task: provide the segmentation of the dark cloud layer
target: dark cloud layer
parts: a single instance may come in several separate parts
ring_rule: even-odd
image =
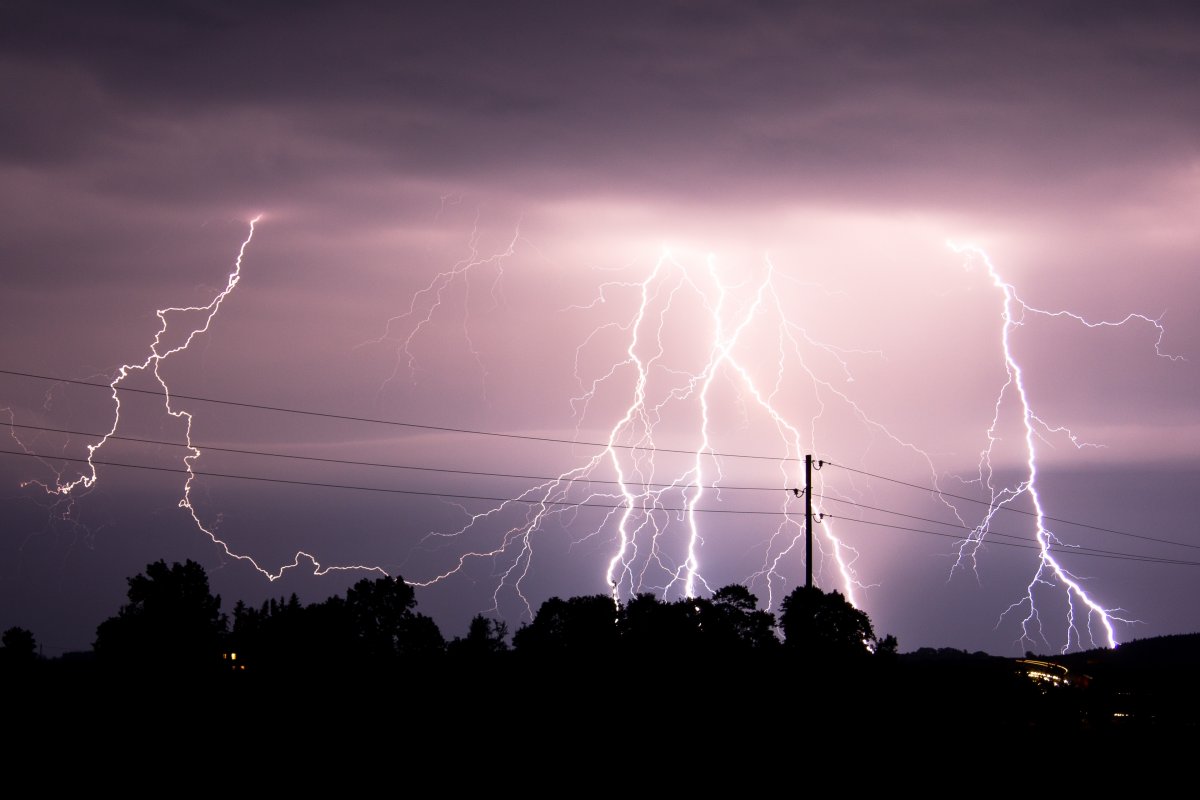
[[[110,190],[161,196],[268,180],[285,192],[291,183],[382,171],[447,180],[519,181],[540,191],[566,193],[604,173],[600,191],[638,190],[658,195],[772,199],[799,194],[964,203],[986,186],[1020,199],[1033,191],[1063,193],[1062,181],[1105,171],[1152,170],[1194,158],[1199,101],[1187,78],[1200,70],[1194,35],[1200,14],[1185,4],[1056,4],[1051,8],[1000,3],[844,4],[828,9],[772,4],[683,3],[614,5],[405,3],[341,10],[318,4],[168,6],[154,10],[85,4],[24,4],[9,13],[1,43],[13,81],[7,81],[10,123],[0,144],[8,162],[39,160],[67,167],[94,160]]]

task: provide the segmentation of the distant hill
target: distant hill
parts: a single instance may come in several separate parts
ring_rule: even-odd
[[[1086,672],[1090,670],[1160,670],[1164,671],[1200,669],[1200,633],[1190,633],[1135,640],[1122,644],[1116,649],[1101,648],[1072,654],[1039,656],[1039,658],[1062,664],[1070,669]]]
[[[917,665],[922,664],[969,661],[974,662],[983,662],[992,660],[1003,661],[1011,660],[981,651],[970,652],[963,650],[947,647],[938,648],[922,647],[915,651],[899,654],[899,660],[904,663]]]
[[[1115,649],[1099,649],[1064,655],[1043,656],[1043,660],[1061,664],[1086,681],[1086,706],[1093,721],[1108,719],[1113,722],[1143,728],[1200,729],[1200,657],[1200,632],[1149,638],[1128,642]]]

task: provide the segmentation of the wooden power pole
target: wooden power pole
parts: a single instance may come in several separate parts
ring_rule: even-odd
[[[806,573],[805,588],[811,590],[813,583],[813,547],[812,543],[813,537],[812,485],[812,455],[808,453],[805,457],[805,509],[806,525],[805,529]]]

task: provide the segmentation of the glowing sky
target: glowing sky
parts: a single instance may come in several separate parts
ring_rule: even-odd
[[[1200,234],[1195,223],[1200,207],[1200,12],[1181,3],[1063,3],[1022,11],[1007,3],[844,3],[826,12],[775,3],[440,3],[360,4],[352,13],[319,5],[7,3],[0,32],[4,125],[0,127],[0,369],[93,380],[146,355],[159,307],[207,303],[223,285],[252,216],[263,213],[237,286],[208,333],[163,370],[177,392],[343,414],[596,441],[621,417],[634,383],[626,370],[613,375],[580,418],[570,399],[624,357],[637,292],[603,283],[645,281],[667,247],[682,275],[717,275],[743,309],[770,262],[786,316],[821,344],[804,351],[824,390],[789,356],[778,401],[826,459],[927,486],[929,463],[832,399],[835,387],[896,437],[927,452],[944,487],[973,496],[973,478],[1005,371],[1000,345],[1001,299],[985,272],[945,246],[947,238],[981,245],[1027,303],[1101,319],[1162,315],[1163,350],[1190,360],[1156,358],[1153,327],[1088,330],[1061,320],[1030,319],[1013,334],[1039,414],[1105,448],[1077,450],[1062,436],[1041,442],[1043,499],[1051,516],[1200,546],[1192,501],[1200,484]],[[51,655],[91,644],[96,624],[121,604],[126,578],[158,558],[201,561],[227,604],[297,591],[307,601],[342,591],[362,574],[288,575],[274,584],[219,553],[179,508],[180,476],[109,468],[66,521],[21,480],[53,476],[35,461],[0,455],[0,627],[30,627]],[[277,567],[305,548],[330,563],[375,564],[423,581],[451,567],[461,547],[424,536],[461,527],[463,510],[440,499],[258,484],[200,478],[193,502],[233,546]],[[1037,554],[996,545],[982,552],[977,573],[952,572],[954,540],[846,524],[838,532],[858,550],[859,604],[906,649],[927,645],[1021,652],[1019,617],[997,618],[1024,593]],[[194,441],[230,447],[542,477],[581,466],[593,449],[423,433],[194,403]],[[1078,557],[1070,564],[1103,604],[1144,622],[1118,628],[1123,639],[1196,630],[1197,567]],[[602,592],[615,535],[592,510],[542,531],[523,592],[530,598]],[[531,481],[384,471],[206,453],[197,469],[463,494],[511,497]],[[0,404],[25,424],[98,432],[111,424],[111,400],[97,390],[0,376]],[[773,521],[713,514],[699,559],[710,586],[745,580],[760,568]],[[717,450],[786,456],[770,421],[725,374],[715,388]],[[491,603],[504,563],[487,560],[417,595],[450,636]],[[825,473],[833,491],[867,504],[947,520],[930,495],[858,475]],[[663,340],[675,369],[694,369],[714,335],[695,294],[668,315]],[[452,283],[398,365],[397,347],[412,325],[388,325],[436,275],[472,257],[488,260]],[[766,315],[749,328],[738,356],[759,381],[777,380],[779,324]],[[1200,551],[1061,526],[1064,540],[1111,551],[1200,561]],[[128,402],[123,434],[179,442],[182,426],[145,398]],[[660,426],[659,445],[695,449],[694,409],[678,408]],[[179,450],[113,442],[108,458],[178,468]],[[726,461],[727,485],[778,485],[779,465]],[[1008,476],[1024,460],[1010,408],[993,461]],[[37,451],[82,456],[89,438],[22,431]],[[1062,600],[1047,593],[1044,651],[1064,645]],[[724,507],[778,510],[784,496],[723,493]],[[498,611],[517,624],[525,605],[505,589]],[[785,563],[777,594],[804,575],[798,557]],[[1028,521],[1001,517],[996,530],[1031,537]],[[822,585],[838,587],[827,561]]]

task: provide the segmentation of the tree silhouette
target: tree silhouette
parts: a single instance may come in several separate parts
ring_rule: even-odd
[[[649,593],[635,596],[622,606],[617,606],[609,595],[595,595],[568,599],[552,598],[543,603],[532,622],[518,630],[514,640],[516,652],[538,656],[630,656],[638,658],[729,657],[741,653],[774,651],[779,648],[774,615],[757,609],[757,598],[743,586],[733,585],[718,590],[712,598],[685,598],[668,603]]]
[[[615,653],[619,645],[619,611],[611,597],[606,595],[571,597],[565,601],[554,596],[543,603],[531,623],[522,626],[514,636],[514,648],[520,654],[540,656],[564,656],[609,655]]]
[[[294,593],[289,599],[270,600],[257,610],[240,603],[235,607],[232,646],[245,653],[245,662],[250,670],[286,673],[372,669],[389,670],[401,665],[428,661],[446,653],[446,642],[431,617],[415,612],[417,603],[414,590],[400,576],[365,578],[352,585],[344,598],[335,595],[319,603],[302,606]],[[496,623],[502,640],[505,632],[502,623]]]
[[[709,602],[701,605],[703,627],[714,648],[723,652],[732,653],[747,651],[765,652],[777,650],[780,644],[775,632],[776,621],[773,614],[757,609],[758,598],[743,585],[733,584],[717,590]]]
[[[0,641],[3,645],[0,649],[0,669],[17,671],[31,668],[38,661],[36,640],[33,633],[26,629],[18,627],[12,627],[4,631]]]
[[[457,637],[448,644],[448,653],[458,659],[477,659],[493,657],[509,651],[506,641],[507,633],[507,625],[502,621],[490,619],[478,613],[471,621],[465,637]]]
[[[161,560],[148,565],[145,573],[129,578],[128,603],[120,608],[119,613],[100,624],[94,648],[98,658],[127,667],[149,669],[200,670],[220,665],[222,640],[227,628],[227,620],[220,612],[220,597],[211,594],[206,573],[200,565],[190,560],[169,567]]]
[[[849,659],[864,657],[870,654],[869,646],[875,642],[875,635],[868,615],[850,604],[843,595],[836,591],[825,593],[816,588],[799,587],[782,600],[780,622],[788,649],[808,656],[820,658]]]
[[[402,657],[426,657],[442,653],[446,642],[431,618],[414,611],[417,602],[413,589],[399,577],[392,578],[385,576],[377,579],[362,579],[347,591],[345,606],[360,657],[374,661],[387,661]]]
[[[236,652],[241,663],[257,671],[273,671],[285,666],[305,663],[310,657],[311,639],[308,629],[308,613],[294,592],[289,598],[270,599],[257,609],[249,607],[239,600],[233,611],[233,626],[229,646],[230,652]]]
[[[405,624],[416,604],[415,594],[409,585],[386,576],[376,580],[362,579],[346,592],[345,607],[361,655],[369,659],[381,660],[394,658],[403,639]]]
[[[660,601],[655,595],[646,593],[635,596],[625,605],[620,621],[623,648],[628,652],[639,657],[696,654],[702,649],[703,639],[698,602],[693,600],[682,600],[670,603]]]
[[[889,634],[880,639],[876,639],[874,652],[877,657],[892,660],[898,656],[898,641],[894,635]]]

